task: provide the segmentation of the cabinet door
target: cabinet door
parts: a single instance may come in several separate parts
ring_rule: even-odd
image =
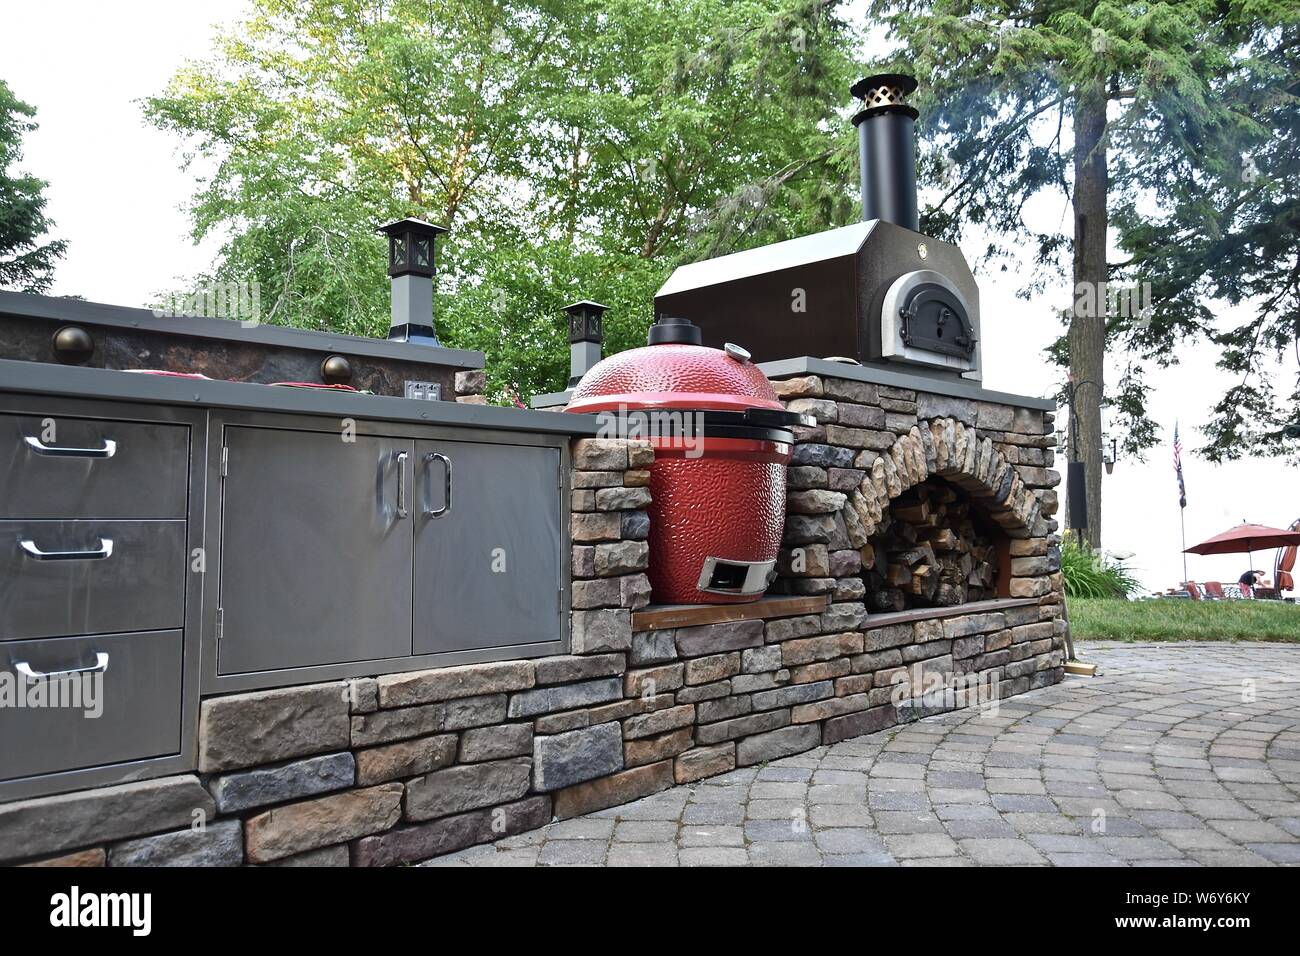
[[[454,441],[421,441],[416,443],[418,500],[415,573],[415,653],[420,654],[527,645],[560,640],[562,635],[560,598],[563,532],[561,525],[560,452],[558,448]]]
[[[222,534],[218,673],[233,674],[408,656],[411,650],[413,512],[411,508],[412,442],[361,435],[346,443],[338,433],[228,426],[224,431],[227,466],[222,485]]]

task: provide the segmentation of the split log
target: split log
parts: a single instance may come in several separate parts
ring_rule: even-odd
[[[960,542],[958,535],[950,528],[939,528],[927,532],[924,537],[932,546],[935,551],[953,551],[958,549]]]
[[[894,552],[890,555],[893,561],[911,566],[922,564],[932,565],[936,563],[935,551],[927,541],[907,550]]]
[[[923,499],[918,504],[905,507],[895,507],[891,509],[898,520],[914,524],[925,522],[931,517],[929,503]]]

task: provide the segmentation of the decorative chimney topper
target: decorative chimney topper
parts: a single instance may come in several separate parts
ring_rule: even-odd
[[[601,360],[603,340],[603,315],[609,307],[591,300],[582,300],[563,307],[568,318],[571,364],[571,373],[567,384],[570,389],[578,383],[586,372]]]
[[[391,323],[388,339],[434,347],[439,345],[433,323],[433,278],[435,270],[435,240],[438,235],[446,233],[448,229],[418,219],[407,218],[379,227],[389,238],[389,260],[388,273],[391,279]]]

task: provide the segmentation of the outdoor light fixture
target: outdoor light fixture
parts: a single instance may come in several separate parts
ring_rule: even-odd
[[[576,386],[586,372],[601,360],[603,339],[603,315],[609,307],[591,300],[582,300],[563,307],[568,317],[568,321],[571,361],[571,373],[568,382],[569,389]]]
[[[391,320],[388,339],[424,345],[438,346],[433,320],[433,289],[435,238],[448,229],[418,219],[407,218],[379,227],[389,238],[389,260],[388,271],[391,281]]]
[[[73,365],[84,364],[92,357],[95,349],[95,342],[90,333],[79,326],[67,325],[58,329],[52,339],[52,348],[55,355],[61,363]]]
[[[322,381],[329,385],[346,384],[350,383],[353,374],[350,362],[345,356],[334,354],[324,359],[321,365],[321,373]]]

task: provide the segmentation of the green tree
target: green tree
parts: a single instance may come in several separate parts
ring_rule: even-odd
[[[210,61],[189,65],[144,106],[151,121],[184,137],[188,154],[216,158],[216,174],[197,192],[191,209],[195,238],[220,230],[229,236],[213,269],[217,278],[260,281],[271,321],[378,336],[386,329],[387,295],[377,223],[412,214],[452,228],[439,249],[438,328],[444,342],[486,351],[491,385],[504,396],[554,390],[567,378],[566,340],[558,308],[573,297],[593,297],[615,306],[605,326],[610,349],[643,343],[654,289],[677,262],[824,227],[851,213],[841,124],[835,117],[851,76],[852,32],[833,14],[838,4],[816,0],[680,0],[538,0],[523,2],[397,0],[380,6],[361,0],[255,0],[253,16],[234,36],[220,39]]]
[[[1240,120],[1237,148],[1205,156],[1198,169],[1170,165],[1165,174],[1167,203],[1162,214],[1144,220],[1126,211],[1119,245],[1131,256],[1123,271],[1135,281],[1150,282],[1159,306],[1149,323],[1119,323],[1117,334],[1132,352],[1160,367],[1175,359],[1170,342],[1184,340],[1210,342],[1220,349],[1219,367],[1233,374],[1237,381],[1215,404],[1205,432],[1209,440],[1201,452],[1217,462],[1247,455],[1288,455],[1300,461],[1300,444],[1283,436],[1286,422],[1300,422],[1300,370],[1291,393],[1278,396],[1272,383],[1278,360],[1293,354],[1300,365],[1300,6],[1287,2],[1231,3],[1222,21],[1223,36],[1238,50],[1235,65],[1215,85],[1214,91]],[[1245,304],[1252,314],[1244,323],[1224,326],[1207,303]]]
[[[1154,425],[1144,416],[1141,366],[1127,366],[1113,395],[1106,392],[1107,345],[1116,332],[1143,324],[1108,312],[1106,284],[1124,273],[1108,256],[1111,232],[1119,242],[1158,221],[1150,210],[1169,209],[1184,181],[1218,173],[1252,121],[1224,95],[1225,77],[1250,66],[1229,23],[1233,12],[1282,5],[1208,0],[1121,2],[1117,0],[875,0],[871,6],[900,46],[892,64],[921,74],[927,150],[925,173],[944,189],[941,201],[923,220],[933,230],[955,236],[972,224],[993,232],[993,253],[1030,242],[1041,268],[1033,283],[1068,264],[1075,291],[1066,335],[1058,350],[1075,383],[1077,426],[1074,438],[1088,472],[1088,544],[1099,546],[1101,531],[1102,407],[1109,400],[1129,450],[1137,451],[1155,442]],[[1026,222],[1024,209],[1033,196],[1051,190],[1067,196],[1073,208],[1069,227],[1043,231]],[[1156,314],[1169,305],[1156,299]]]
[[[49,287],[56,262],[66,251],[66,240],[41,241],[54,224],[45,214],[46,198],[43,191],[49,183],[30,175],[18,175],[10,170],[22,159],[22,136],[37,129],[35,108],[17,99],[4,81],[0,79],[0,287],[27,292],[42,292]]]

